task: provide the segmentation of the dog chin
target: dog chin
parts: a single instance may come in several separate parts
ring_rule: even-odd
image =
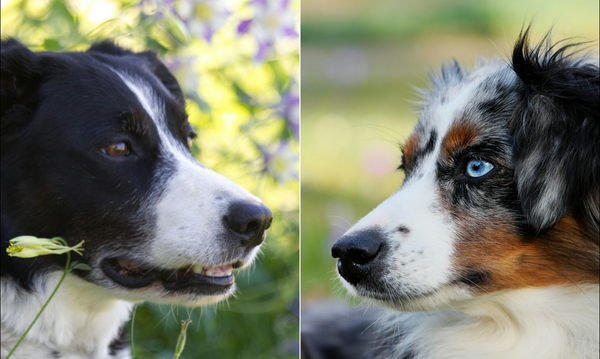
[[[225,300],[236,293],[237,288],[234,282],[224,293],[209,295],[205,294],[187,293],[173,293],[166,290],[160,285],[158,285],[147,288],[135,290],[125,290],[121,289],[113,290],[114,296],[126,301],[137,303],[145,302],[149,302],[157,304],[174,305],[188,307],[196,307],[213,305]]]
[[[421,311],[429,311],[441,309],[454,309],[462,303],[474,298],[470,291],[456,284],[445,285],[426,293],[421,294],[407,293],[404,296],[399,290],[393,293],[385,292],[376,292],[360,287],[356,287],[339,277],[348,293],[363,300],[398,311],[406,312]]]

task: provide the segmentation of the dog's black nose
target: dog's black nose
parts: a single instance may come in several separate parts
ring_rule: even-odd
[[[262,203],[248,202],[234,202],[229,207],[224,220],[227,226],[241,241],[242,246],[250,248],[259,245],[264,239],[264,232],[270,227],[272,220],[272,213],[270,209]]]
[[[338,259],[337,265],[340,275],[350,283],[355,284],[368,274],[376,257],[380,254],[385,243],[383,235],[379,231],[373,230],[357,232],[341,238],[332,246],[332,256]]]

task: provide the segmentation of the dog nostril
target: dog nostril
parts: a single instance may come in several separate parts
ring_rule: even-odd
[[[332,248],[332,254],[334,258],[339,258],[337,264],[340,275],[353,284],[365,279],[367,274],[371,271],[371,263],[376,262],[376,258],[382,251],[385,244],[385,237],[377,230],[366,230],[345,236],[336,242]]]
[[[258,221],[252,221],[248,223],[245,232],[246,234],[253,233],[259,228],[259,226]]]
[[[362,265],[366,264],[376,257],[379,252],[381,245],[376,247],[360,248],[356,248],[350,249],[346,255],[347,259],[351,261],[351,262],[355,264]]]
[[[229,207],[224,220],[226,227],[229,228],[236,238],[241,241],[242,246],[247,247],[252,247],[261,243],[264,238],[264,231],[271,225],[272,219],[272,213],[268,207],[260,203],[250,202],[234,202]]]

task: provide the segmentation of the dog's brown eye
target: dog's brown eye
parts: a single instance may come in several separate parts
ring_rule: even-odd
[[[102,150],[103,152],[112,157],[123,157],[129,154],[129,149],[126,143],[122,142],[112,144]]]
[[[192,148],[193,140],[192,136],[188,136],[187,139],[187,145],[190,150]]]

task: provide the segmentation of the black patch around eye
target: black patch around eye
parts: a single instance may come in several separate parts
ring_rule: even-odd
[[[422,153],[422,155],[425,155],[432,152],[435,146],[435,144],[437,140],[437,132],[434,130],[432,130],[430,136],[430,137]]]
[[[430,136],[424,148],[420,148],[415,151],[414,152],[411,157],[409,166],[406,166],[404,155],[402,156],[402,160],[401,165],[397,168],[405,171],[408,177],[411,167],[414,167],[414,164],[419,162],[420,159],[430,153],[434,150],[437,139],[437,133],[434,129],[430,132]]]

